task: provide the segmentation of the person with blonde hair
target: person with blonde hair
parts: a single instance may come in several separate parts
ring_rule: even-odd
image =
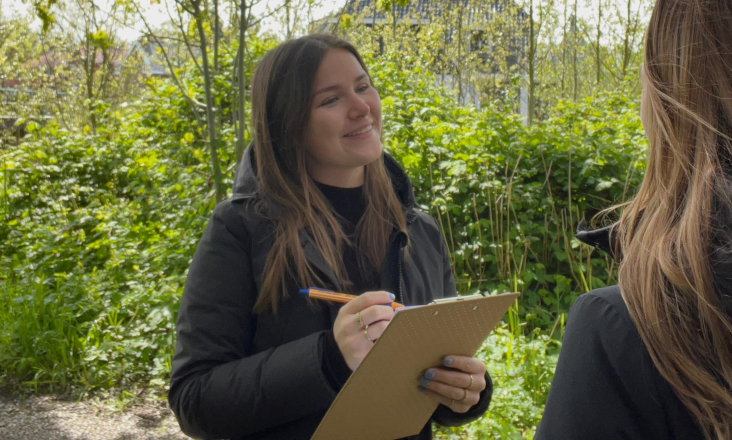
[[[605,245],[619,262],[618,285],[596,290],[581,296],[570,310],[562,351],[536,439],[732,439],[732,0],[657,0],[647,32],[642,73],[641,119],[648,137],[648,160],[645,177],[636,196],[625,206],[619,222],[607,229],[577,234],[586,242]]]

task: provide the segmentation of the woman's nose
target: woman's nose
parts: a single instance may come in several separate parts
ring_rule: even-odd
[[[349,117],[354,119],[368,115],[370,111],[370,106],[362,96],[356,95],[351,99],[351,103],[348,114]]]

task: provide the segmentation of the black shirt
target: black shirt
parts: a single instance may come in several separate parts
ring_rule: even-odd
[[[625,439],[629,440],[674,439],[700,439],[704,438],[691,415],[656,368],[632,320],[618,287],[614,286],[593,291],[581,296],[571,308],[562,349],[541,424],[535,436],[535,440],[582,440]]]
[[[331,186],[316,182],[317,186],[328,201],[335,212],[341,217],[340,222],[344,232],[353,243],[355,228],[366,210],[366,202],[363,196],[363,187],[349,188],[343,188]],[[322,369],[331,386],[335,390],[340,390],[350,376],[351,371],[338,347],[332,330],[324,334],[323,347],[324,354]],[[378,289],[378,285],[373,281],[368,281],[374,277],[364,276],[359,268],[357,250],[352,246],[346,245],[342,251],[342,255],[348,278],[351,283],[350,293],[359,294],[369,291]]]
[[[363,187],[349,188],[343,188],[331,186],[316,182],[317,186],[330,204],[334,212],[340,216],[340,223],[346,236],[355,244],[355,230],[366,209],[366,202],[363,196]],[[379,277],[374,274],[363,274],[359,267],[357,250],[351,245],[346,245],[342,250],[342,255],[348,279],[352,284],[346,293],[358,295],[365,292],[379,289]]]

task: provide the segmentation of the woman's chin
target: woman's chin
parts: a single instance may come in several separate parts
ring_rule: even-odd
[[[363,151],[364,155],[363,156],[363,160],[365,165],[369,164],[377,160],[381,157],[383,150],[383,146],[379,141],[378,144],[369,147],[367,151]]]
[[[353,142],[349,141],[348,145],[344,145],[346,151],[353,157],[354,161],[360,163],[358,164],[366,165],[380,158],[383,150],[383,146],[378,138],[370,139],[367,142]]]

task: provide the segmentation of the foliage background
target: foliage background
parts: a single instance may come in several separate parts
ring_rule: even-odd
[[[116,84],[134,84],[89,97],[88,90],[68,88],[59,96],[57,86],[37,79],[20,49],[5,50],[0,70],[27,69],[26,81],[39,91],[3,104],[3,111],[18,115],[26,133],[21,140],[3,131],[0,156],[0,384],[16,391],[67,393],[76,396],[110,394],[124,400],[131,390],[144,389],[164,399],[174,345],[174,323],[189,263],[211,211],[219,198],[214,164],[220,168],[220,184],[230,189],[240,145],[250,139],[241,115],[239,77],[249,78],[259,58],[283,37],[250,29],[244,56],[238,39],[222,40],[220,54],[208,54],[215,69],[207,75],[193,58],[179,64],[171,78],[129,76]],[[505,86],[487,90],[480,108],[466,103],[434,68],[434,60],[394,43],[404,30],[397,26],[378,30],[388,37],[382,48],[365,29],[340,18],[338,29],[359,44],[382,98],[385,146],[412,178],[419,207],[437,218],[446,238],[460,293],[518,291],[523,294],[480,352],[497,386],[488,416],[466,427],[436,431],[437,438],[531,438],[539,422],[561,344],[566,312],[579,294],[614,282],[613,261],[572,238],[579,221],[628,198],[643,177],[645,142],[632,78],[623,78],[608,91],[599,87],[574,100],[554,89],[531,125],[513,111],[516,97]],[[412,44],[428,49],[436,44],[425,30]],[[54,74],[70,85],[78,81],[77,73]],[[55,110],[43,105],[43,94],[57,98]],[[217,112],[207,112],[207,87]],[[106,67],[90,73],[100,81]],[[12,41],[24,40],[15,27]],[[216,121],[213,138],[208,121]],[[46,122],[33,116],[46,112]],[[210,157],[216,144],[217,162]],[[241,65],[243,74],[231,78]]]

